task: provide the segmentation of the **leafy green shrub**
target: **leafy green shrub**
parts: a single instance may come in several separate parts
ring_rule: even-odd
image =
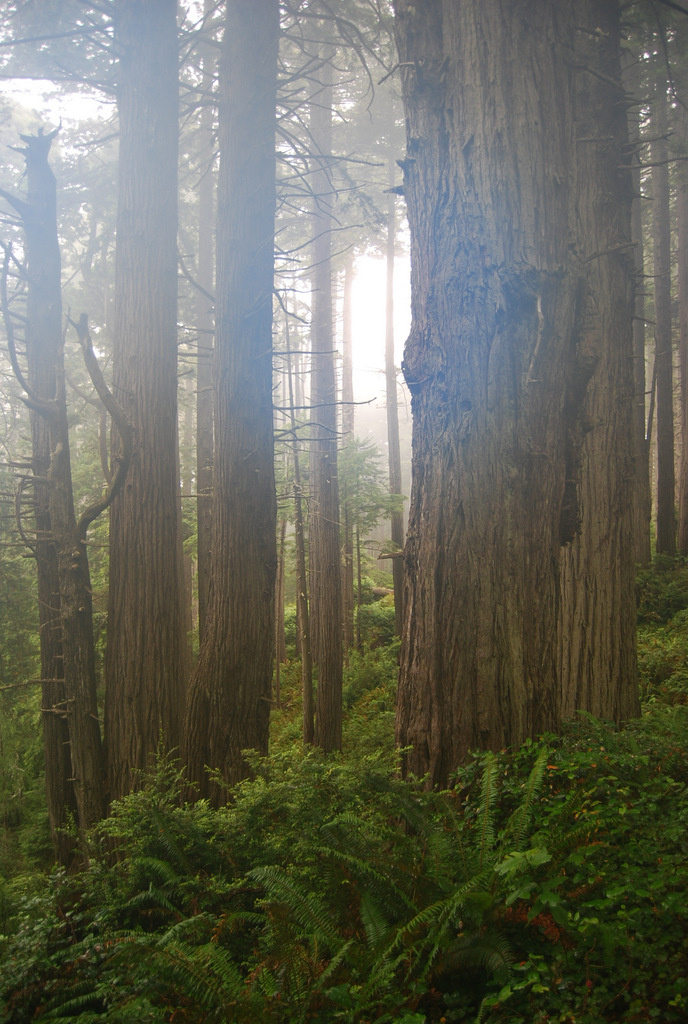
[[[344,708],[349,709],[364,694],[380,687],[389,687],[391,698],[394,699],[398,669],[398,643],[386,646],[350,652],[349,665],[344,669],[343,698]]]
[[[646,700],[658,700],[664,703],[688,703],[688,610],[684,609],[678,612],[670,622],[665,625],[641,625],[638,630],[638,664],[642,698]]]
[[[666,623],[678,612],[688,607],[688,566],[683,558],[670,558],[666,556],[656,555],[651,568],[641,569],[636,573],[636,602],[639,623]]]
[[[285,642],[288,650],[295,652],[297,640],[297,613],[295,604],[285,607],[284,616]]]
[[[357,611],[357,622],[361,637],[361,641],[365,647],[372,647],[388,646],[394,643],[396,638],[395,629],[395,613],[393,601],[384,597],[382,600],[360,606]]]

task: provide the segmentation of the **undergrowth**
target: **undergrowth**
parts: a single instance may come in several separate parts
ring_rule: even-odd
[[[688,799],[688,711],[684,671],[688,614],[677,606],[680,586],[668,577],[645,584],[639,656],[645,704],[643,716],[622,730],[582,714],[556,735],[528,742],[516,751],[477,755],[457,772],[451,791],[428,793],[400,779],[392,739],[396,650],[383,647],[352,659],[345,685],[347,713],[343,754],[329,757],[300,748],[297,673],[285,673],[284,707],[278,708],[271,755],[253,760],[254,777],[235,788],[230,806],[214,811],[204,802],[183,804],[184,781],[173,761],[161,760],[140,791],[125,799],[91,836],[91,868],[77,876],[32,874],[5,880],[0,891],[0,1019],[8,1024],[37,1021],[281,1024],[340,1022],[347,1024],[433,1024],[474,1021],[484,1024],[603,1024],[610,1021],[679,1023],[688,1019],[688,924],[686,918]]]

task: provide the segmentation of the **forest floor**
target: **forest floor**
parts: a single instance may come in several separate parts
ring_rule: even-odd
[[[6,825],[0,853],[0,1021],[173,1022],[419,1024],[477,1021],[483,1024],[599,1024],[603,1022],[685,1022],[688,1018],[688,843],[688,567],[659,561],[638,579],[639,653],[643,715],[624,729],[581,715],[558,735],[546,735],[514,751],[475,755],[446,793],[427,793],[399,779],[393,743],[395,644],[390,641],[385,607],[369,612],[367,650],[353,657],[346,676],[344,752],[334,758],[301,750],[297,663],[287,666],[282,679],[283,707],[274,712],[271,754],[254,762],[255,777],[237,788],[230,806],[219,810],[181,802],[182,780],[173,761],[160,761],[142,790],[122,801],[90,839],[91,867],[75,875],[44,868],[45,822],[37,813]]]

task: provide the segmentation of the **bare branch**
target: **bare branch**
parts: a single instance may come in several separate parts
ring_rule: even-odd
[[[78,322],[69,319],[70,324],[75,328],[89,374],[96,390],[100,398],[115,424],[121,440],[121,452],[112,460],[116,467],[102,498],[92,503],[82,514],[78,523],[79,536],[84,539],[89,526],[111,503],[123,485],[130,465],[133,452],[133,429],[126,416],[107,386],[98,362],[93,351],[92,341],[88,327],[88,316],[82,313]]]

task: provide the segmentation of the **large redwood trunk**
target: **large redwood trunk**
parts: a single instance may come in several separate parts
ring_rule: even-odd
[[[221,72],[218,207],[217,331],[215,361],[215,454],[212,501],[213,527],[210,588],[205,632],[187,703],[185,750],[190,777],[216,804],[225,800],[226,792],[207,777],[206,766],[219,772],[225,783],[236,783],[249,772],[242,752],[248,748],[267,753],[274,645],[274,605],[276,562],[276,511],[272,392],[272,307],[275,195],[275,126],[279,12],[278,0],[234,0],[227,8]]]
[[[635,561],[635,495],[643,469],[636,465],[634,437],[633,280],[636,270],[631,233],[632,177],[626,169],[628,136],[619,64],[619,23],[615,5],[594,0],[578,0],[577,9],[581,24],[597,26],[598,35],[579,33],[576,39],[575,107],[577,150],[575,211],[579,229],[586,299],[585,349],[595,368],[587,390],[582,421],[585,433],[577,476],[578,536],[562,551],[562,610],[560,632],[561,714],[569,717],[579,708],[616,723],[639,713],[635,635],[634,565]]]
[[[404,371],[412,396],[414,431],[411,505],[405,559],[405,611],[398,696],[397,741],[412,748],[405,768],[443,785],[471,747],[500,748],[559,725],[561,714],[557,645],[560,599],[559,570],[562,546],[572,543],[579,529],[578,482],[584,433],[586,389],[599,357],[590,340],[591,297],[586,260],[592,255],[578,220],[576,93],[570,43],[585,24],[577,4],[537,0],[527,5],[497,0],[432,0],[422,5],[396,0],[397,34],[407,121],[407,154],[404,175],[412,242],[412,330],[406,347]],[[602,107],[618,102],[618,91],[611,87]],[[616,3],[600,5],[614,17]]]
[[[118,89],[120,136],[114,335],[114,394],[123,406],[135,431],[135,449],[126,485],[112,506],[110,533],[110,581],[106,662],[106,744],[111,798],[121,797],[133,787],[136,771],[148,768],[161,742],[165,751],[178,748],[186,670],[186,641],[183,628],[183,574],[177,441],[177,200],[178,56],[175,0],[118,0],[114,9],[119,58]]]

